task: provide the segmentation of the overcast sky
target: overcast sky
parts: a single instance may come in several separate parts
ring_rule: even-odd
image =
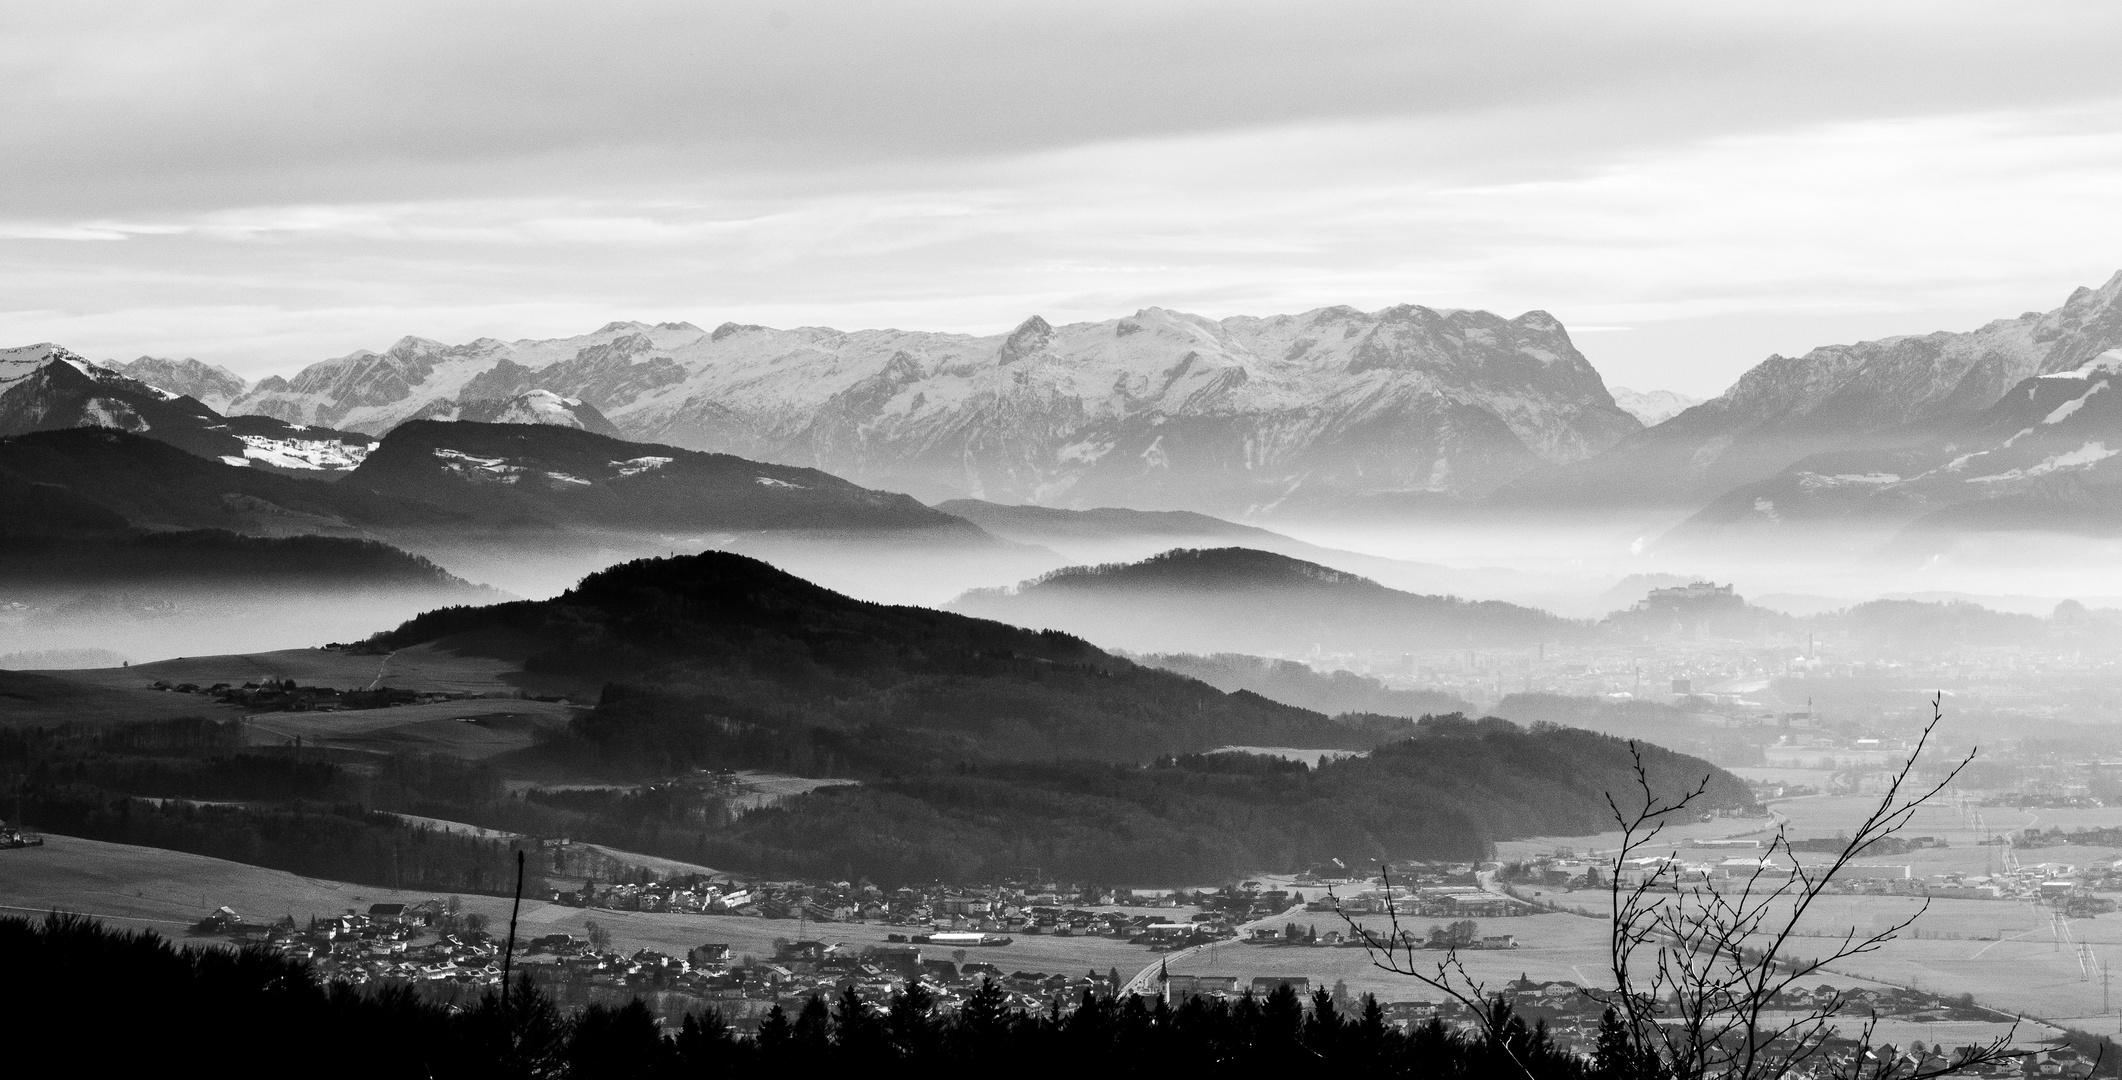
[[[449,341],[570,335],[619,318],[1000,332],[1036,312],[1055,322],[1113,317],[1152,304],[1217,316],[1402,303],[1556,313],[1611,383],[1712,395],[1766,354],[1895,333],[1964,328],[2058,303],[2122,267],[2122,93],[2111,52],[2122,35],[2122,5],[2106,3],[1431,4],[880,3],[106,4],[70,2],[0,7],[8,92],[0,98],[0,345],[57,340],[94,357],[195,356],[255,377],[414,334]]]

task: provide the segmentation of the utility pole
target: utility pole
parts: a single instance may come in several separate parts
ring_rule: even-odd
[[[508,990],[525,870],[525,854],[520,848],[516,851],[518,870],[509,927],[504,954],[500,1003],[504,1026],[508,1024]]]

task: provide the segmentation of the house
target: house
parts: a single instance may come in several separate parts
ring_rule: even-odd
[[[706,943],[688,950],[687,961],[696,969],[727,967],[731,954],[731,945],[724,943]]]
[[[1169,975],[1164,979],[1163,992],[1166,1000],[1178,1003],[1197,997],[1220,994],[1227,995],[1235,993],[1236,976],[1176,975]]]
[[[375,903],[370,906],[368,913],[370,920],[393,923],[403,922],[408,905],[401,903]]]
[[[1255,997],[1264,997],[1273,993],[1285,985],[1291,988],[1300,1000],[1308,998],[1311,991],[1309,977],[1289,977],[1263,976],[1252,979],[1251,992]]]
[[[196,930],[203,932],[218,932],[237,928],[243,925],[243,918],[230,907],[224,905],[216,909],[195,926]]]
[[[922,972],[922,957],[920,948],[910,945],[882,945],[867,950],[866,960],[882,971],[906,978],[917,978]]]

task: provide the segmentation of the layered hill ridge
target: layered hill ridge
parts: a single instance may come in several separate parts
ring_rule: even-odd
[[[967,539],[988,539],[977,527],[904,496],[868,489],[818,470],[766,464],[741,458],[623,440],[565,426],[416,420],[395,427],[343,485],[353,489],[445,507],[492,525],[533,524],[620,530],[932,530]]]
[[[0,580],[17,599],[119,590],[229,595],[294,590],[309,595],[369,590],[419,590],[431,601],[493,599],[498,595],[448,573],[427,560],[372,538],[347,518],[416,520],[424,510],[260,471],[228,468],[153,440],[104,429],[54,431],[0,442]]]
[[[1583,459],[1638,429],[1553,317],[1536,310],[1509,320],[1489,313],[1402,306],[1369,313],[1339,306],[1293,315],[1213,320],[1152,307],[1120,319],[1055,327],[1035,316],[1007,334],[976,336],[891,330],[774,329],[728,323],[709,333],[687,323],[616,323],[577,338],[445,345],[417,338],[313,365],[291,379],[266,379],[231,405],[236,410],[380,433],[439,400],[543,390],[579,398],[609,417],[626,436],[822,469],[861,482],[935,499],[967,496],[1077,506],[1105,503],[1231,512],[1346,492],[1421,490],[1481,493],[1541,463]]]
[[[829,743],[841,769],[894,771],[941,760],[1033,760],[1069,757],[1135,761],[1236,743],[1358,748],[1370,744],[1356,730],[1320,715],[1245,695],[1227,696],[1206,685],[1109,655],[1081,640],[925,608],[889,606],[855,600],[741,555],[711,552],[627,563],[589,576],[554,600],[431,611],[375,639],[378,646],[396,648],[428,643],[469,654],[524,658],[529,671],[633,688],[607,691],[598,721],[579,732],[591,751],[614,768],[660,771],[728,762],[733,755],[764,755],[755,761],[819,769],[811,748]]]
[[[1533,609],[1496,601],[1466,601],[1453,596],[1419,595],[1388,588],[1367,578],[1266,551],[1231,547],[1174,550],[1134,563],[1064,568],[1009,589],[973,590],[953,602],[950,609],[1022,625],[1057,629],[1108,645],[1139,652],[1208,652],[1298,654],[1313,650],[1372,651],[1529,644],[1582,638],[1588,627]]]

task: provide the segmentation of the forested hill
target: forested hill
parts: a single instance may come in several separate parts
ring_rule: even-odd
[[[1582,730],[1445,716],[1422,718],[1411,737],[1383,744],[1369,755],[1312,766],[1251,755],[1226,753],[1169,759],[1146,768],[1064,762],[1027,763],[889,779],[879,783],[821,789],[767,811],[748,813],[723,832],[703,837],[696,857],[716,865],[758,866],[793,874],[865,874],[880,881],[990,880],[1026,864],[1093,880],[1173,885],[1265,870],[1287,872],[1323,866],[1336,857],[1357,868],[1389,859],[1474,860],[1489,857],[1495,840],[1532,836],[1587,835],[1614,828],[1607,794],[1626,807],[1640,804],[1627,742]],[[1708,780],[1699,810],[1752,810],[1753,799],[1744,781],[1691,757],[1644,745],[1643,762],[1654,789],[1668,799]]]
[[[1228,547],[1169,551],[1138,562],[1065,568],[1010,589],[976,590],[953,601],[952,609],[1024,625],[1062,629],[1108,646],[1146,652],[1296,653],[1316,645],[1331,650],[1378,650],[1535,644],[1584,637],[1589,628],[1539,610],[1506,603],[1402,592],[1359,576],[1272,552]]]
[[[1032,631],[942,611],[859,602],[740,555],[712,553],[631,562],[591,575],[557,599],[432,611],[374,639],[373,646],[394,648],[432,641],[462,651],[523,658],[530,671],[608,685],[598,713],[574,728],[579,745],[552,748],[553,760],[643,776],[687,768],[758,765],[851,776],[917,770],[937,763],[1082,758],[1135,762],[1233,744],[1361,749],[1376,741],[1325,716],[1134,664],[1065,634]]]

